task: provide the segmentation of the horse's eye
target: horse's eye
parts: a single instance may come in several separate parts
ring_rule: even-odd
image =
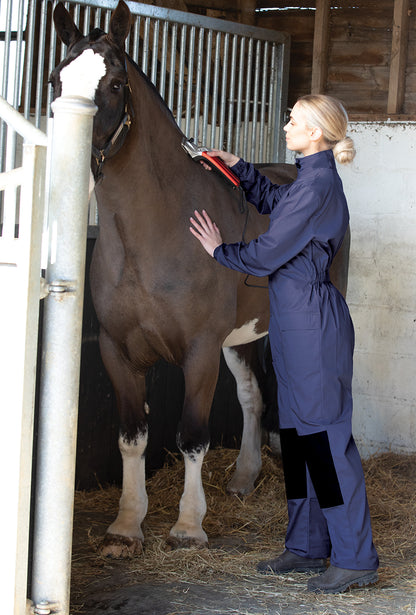
[[[122,85],[120,82],[113,82],[112,86],[111,86],[113,91],[115,91],[115,92],[121,89]]]

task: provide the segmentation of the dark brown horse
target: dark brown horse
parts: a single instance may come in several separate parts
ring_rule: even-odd
[[[228,488],[243,495],[252,489],[261,466],[260,447],[260,420],[263,404],[258,384],[247,358],[246,345],[267,333],[269,314],[268,291],[245,285],[245,276],[222,267],[209,257],[189,232],[189,219],[196,208],[204,207],[219,226],[226,242],[253,239],[268,227],[268,218],[259,215],[250,205],[247,227],[246,216],[240,212],[241,196],[218,176],[192,161],[181,148],[183,136],[168,108],[148,79],[125,53],[124,44],[130,29],[130,11],[124,2],[120,1],[111,19],[108,34],[96,29],[84,38],[61,3],[56,6],[54,18],[57,33],[68,48],[68,56],[51,74],[55,96],[59,96],[64,78],[63,68],[75,61],[85,71],[86,52],[102,59],[103,71],[97,74],[95,100],[98,110],[94,120],[92,170],[95,177],[100,226],[90,273],[94,304],[100,324],[100,345],[102,357],[115,389],[120,416],[119,444],[123,462],[123,485],[118,516],[106,533],[104,552],[116,556],[137,552],[143,540],[141,525],[147,510],[144,457],[147,443],[147,413],[145,375],[148,368],[160,358],[182,367],[185,381],[185,396],[182,416],[177,433],[177,442],[185,461],[185,480],[178,521],[170,531],[170,540],[179,544],[206,543],[207,537],[202,527],[206,507],[201,478],[201,466],[209,444],[208,419],[218,375],[221,348],[237,381],[238,396],[244,413],[244,431],[235,473]],[[294,177],[294,167],[274,165],[269,171],[277,183],[286,183]],[[251,280],[259,285],[267,285],[267,280]]]

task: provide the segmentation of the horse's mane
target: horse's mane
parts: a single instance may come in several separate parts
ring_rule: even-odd
[[[124,53],[126,58],[139,74],[142,79],[146,82],[146,84],[154,94],[161,105],[161,106],[168,114],[175,124],[177,126],[178,126],[174,116],[171,110],[153,83],[150,79],[138,65],[129,55],[128,53]]]

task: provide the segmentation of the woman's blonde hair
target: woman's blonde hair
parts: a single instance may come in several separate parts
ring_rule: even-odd
[[[344,107],[338,99],[325,95],[312,94],[301,97],[297,101],[305,115],[307,124],[309,128],[317,127],[321,129],[325,140],[333,151],[335,159],[342,164],[348,163],[352,161],[356,153],[352,139],[346,136],[348,117]]]

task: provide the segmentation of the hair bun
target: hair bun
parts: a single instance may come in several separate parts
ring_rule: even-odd
[[[352,162],[356,154],[353,140],[349,137],[346,137],[337,142],[333,148],[333,153],[336,160],[338,162],[341,164],[346,164]]]

